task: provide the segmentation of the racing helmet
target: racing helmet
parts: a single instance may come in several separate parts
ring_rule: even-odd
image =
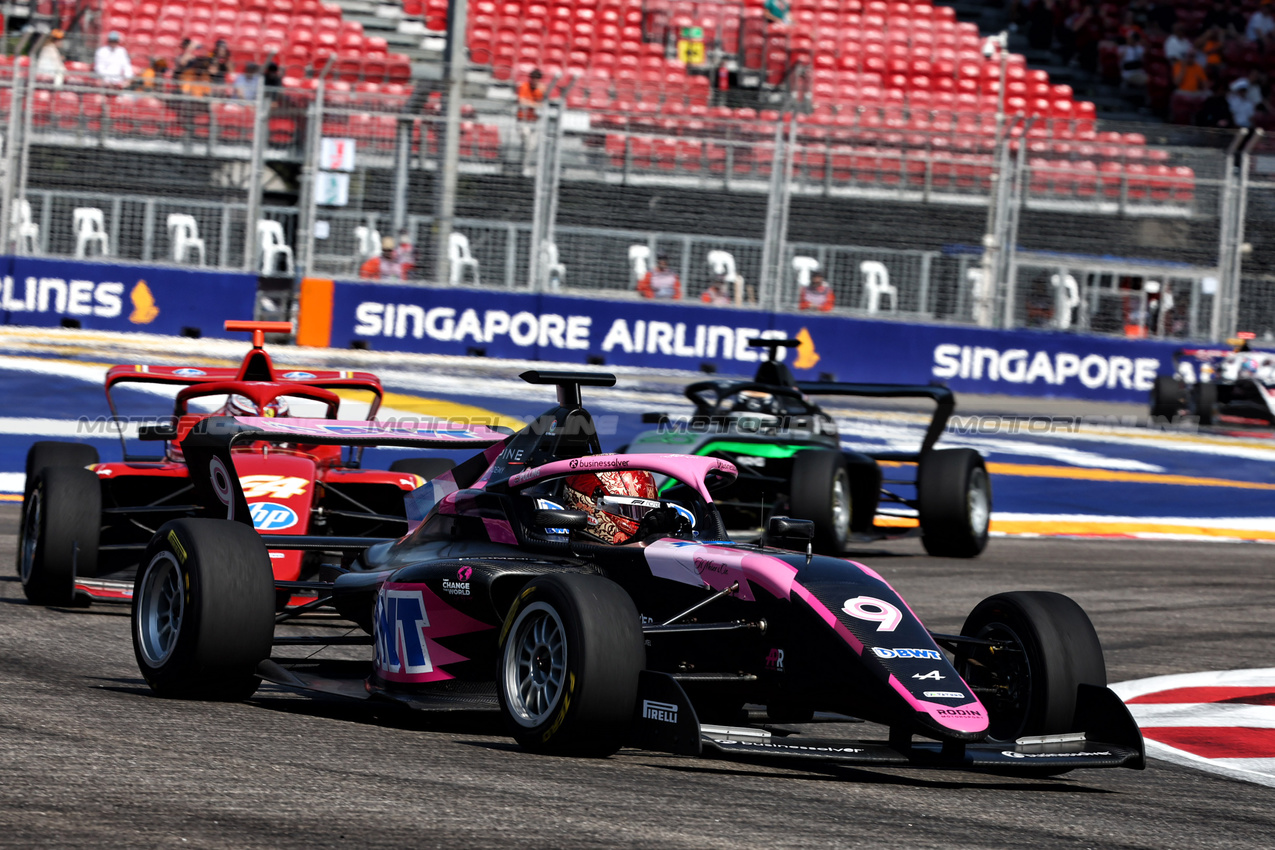
[[[289,416],[289,409],[287,402],[281,398],[274,399],[266,403],[259,412],[254,400],[239,394],[230,394],[222,408],[216,413],[220,415],[252,417],[261,416],[272,418]]]
[[[589,516],[590,527],[584,532],[606,543],[619,544],[629,542],[637,532],[642,519],[647,513],[660,507],[656,482],[652,473],[642,470],[630,471],[606,471],[568,476],[564,480],[561,499],[567,510],[581,510]]]
[[[731,412],[744,412],[778,416],[783,414],[783,406],[774,394],[757,390],[745,390],[737,393]]]

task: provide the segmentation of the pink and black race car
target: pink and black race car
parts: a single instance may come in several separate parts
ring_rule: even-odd
[[[383,394],[379,378],[367,372],[296,370],[279,373],[263,346],[265,332],[290,333],[289,322],[226,322],[226,330],[253,332],[253,346],[238,367],[118,365],[109,369],[104,385],[113,420],[121,422],[112,389],[129,384],[167,384],[178,388],[171,422],[139,429],[141,439],[156,441],[159,451],[136,455],[122,435],[123,461],[100,463],[96,449],[84,443],[38,442],[29,450],[17,566],[27,598],[35,603],[61,605],[94,601],[129,601],[136,567],[154,531],[170,519],[201,516],[204,509],[192,500],[192,480],[179,443],[194,424],[215,413],[191,411],[199,399],[221,405],[216,412],[269,417],[286,416],[290,404],[316,403],[335,419],[340,404],[337,389],[367,398],[369,419],[377,413]],[[264,442],[236,446],[235,465],[253,526],[266,536],[399,534],[407,529],[402,496],[453,465],[445,458],[407,458],[394,461],[389,471],[360,469],[361,448],[343,452],[340,447],[292,441],[283,444]],[[269,556],[275,578],[294,581],[317,573],[316,558],[295,550],[274,550]]]
[[[1043,592],[1003,593],[977,604],[959,635],[932,634],[882,575],[850,560],[730,541],[710,491],[734,481],[737,469],[726,459],[669,454],[601,455],[592,419],[581,403],[580,386],[612,386],[610,374],[527,372],[525,381],[558,386],[558,405],[514,436],[478,427],[411,428],[393,424],[247,418],[202,418],[181,441],[204,518],[174,520],[159,528],[146,548],[133,595],[132,634],[139,670],[156,693],[184,698],[241,699],[253,693],[263,678],[288,687],[431,710],[486,709],[501,713],[512,736],[525,748],[544,753],[606,756],[624,745],[690,755],[820,761],[844,764],[981,768],[1043,776],[1078,768],[1144,767],[1142,736],[1124,705],[1107,687],[1102,649],[1088,617],[1069,597]],[[236,471],[239,444],[296,443],[486,449],[412,492],[406,509],[414,528],[402,538],[261,537]],[[276,595],[307,590],[365,629],[367,636],[276,633]],[[341,554],[329,581],[272,581],[268,548]],[[887,741],[824,740],[804,734],[816,711],[852,715],[889,726]],[[369,646],[367,662],[314,660],[313,647],[358,643]],[[772,516],[769,535],[811,542],[813,522]],[[273,656],[274,648],[305,646],[306,659]]]

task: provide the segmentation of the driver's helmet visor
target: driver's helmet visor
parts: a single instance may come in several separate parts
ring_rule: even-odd
[[[662,506],[659,500],[638,497],[603,495],[597,501],[599,509],[613,515],[639,522],[651,511]]]

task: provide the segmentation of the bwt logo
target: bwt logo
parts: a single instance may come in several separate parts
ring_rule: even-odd
[[[434,670],[428,651],[424,631],[430,625],[421,591],[383,589],[378,597],[374,614],[375,666],[381,672],[415,674],[428,673]]]
[[[667,723],[676,724],[678,720],[678,705],[648,700],[643,700],[643,718]]]
[[[249,506],[249,511],[256,529],[264,532],[284,530],[293,526],[299,521],[298,514],[286,505],[270,502],[258,502]]]

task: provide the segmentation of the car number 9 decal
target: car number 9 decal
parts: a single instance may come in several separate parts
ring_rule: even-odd
[[[859,619],[878,623],[876,631],[883,632],[892,632],[902,620],[902,615],[899,609],[888,602],[869,596],[860,596],[845,601],[842,610],[848,615]]]
[[[234,497],[233,486],[225,466],[219,457],[214,456],[211,460],[209,466],[209,473],[212,486],[215,496],[227,509],[226,519],[234,520]]]

